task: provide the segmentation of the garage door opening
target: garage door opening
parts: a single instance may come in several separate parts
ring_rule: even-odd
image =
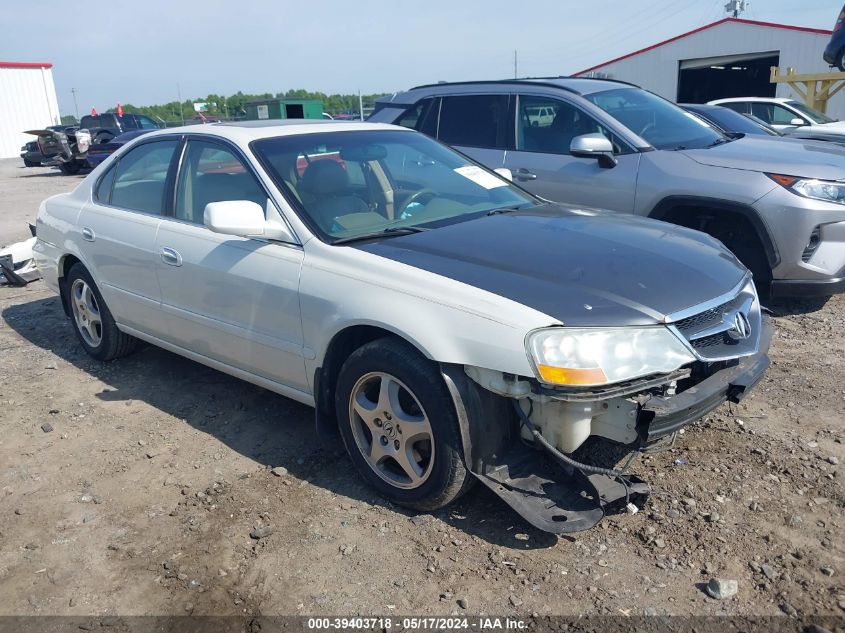
[[[682,103],[703,103],[716,99],[735,97],[775,97],[776,85],[770,82],[770,67],[779,65],[779,51],[766,53],[747,54],[680,61],[677,102]]]
[[[285,104],[285,114],[287,119],[304,119],[304,106],[301,104]]]

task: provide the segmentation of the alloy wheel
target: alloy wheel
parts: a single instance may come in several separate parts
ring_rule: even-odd
[[[349,405],[349,418],[357,447],[371,469],[388,484],[403,489],[413,489],[422,485],[430,476],[434,462],[434,441],[432,428],[428,418],[418,399],[408,387],[392,375],[382,372],[370,372],[361,377],[351,391]]]
[[[71,306],[75,324],[84,341],[92,348],[98,347],[102,340],[102,320],[98,303],[96,297],[91,288],[83,279],[76,279],[73,283],[71,289]]]

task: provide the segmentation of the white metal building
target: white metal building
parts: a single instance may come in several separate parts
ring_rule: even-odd
[[[52,64],[36,62],[0,62],[0,158],[5,158],[19,156],[22,145],[29,141],[36,140],[34,136],[22,133],[26,130],[42,128],[60,123],[60,116],[52,73]]]
[[[673,101],[699,103],[719,98],[749,96],[801,98],[787,84],[770,84],[770,66],[779,66],[783,74],[791,66],[798,74],[825,72],[831,70],[821,57],[832,31],[734,18],[726,18],[618,58],[578,72],[575,76],[593,76],[617,79],[635,83]],[[832,98],[828,105],[828,115],[845,120],[845,90]]]

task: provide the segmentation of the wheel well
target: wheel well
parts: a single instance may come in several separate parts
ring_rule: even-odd
[[[727,247],[738,255],[740,250],[747,254],[756,251],[761,264],[765,263],[772,270],[779,262],[779,256],[761,220],[752,210],[741,209],[726,205],[702,203],[682,203],[656,208],[649,217],[704,232],[723,241]]]
[[[390,331],[376,326],[362,325],[355,325],[347,328],[337,333],[329,343],[322,365],[315,370],[314,381],[314,389],[318,432],[328,431],[335,432],[337,423],[334,404],[334,394],[340,369],[345,361],[355,350],[372,341],[382,338],[391,337],[402,340],[407,340]]]
[[[79,259],[73,255],[69,254],[62,258],[59,265],[59,277],[58,281],[60,290],[60,297],[62,305],[66,315],[70,317],[70,307],[68,302],[67,283],[66,281],[68,273],[71,267],[77,263],[81,263]]]

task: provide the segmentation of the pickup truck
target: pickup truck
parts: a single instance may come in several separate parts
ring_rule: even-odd
[[[97,115],[86,115],[81,118],[79,127],[61,131],[49,128],[45,129],[31,130],[25,132],[38,137],[38,145],[42,155],[41,166],[58,166],[65,175],[77,174],[82,168],[87,167],[87,153],[90,146],[110,142],[114,137],[131,130],[156,130],[160,126],[151,118],[145,115],[124,113],[121,117],[115,113],[105,113]]]

